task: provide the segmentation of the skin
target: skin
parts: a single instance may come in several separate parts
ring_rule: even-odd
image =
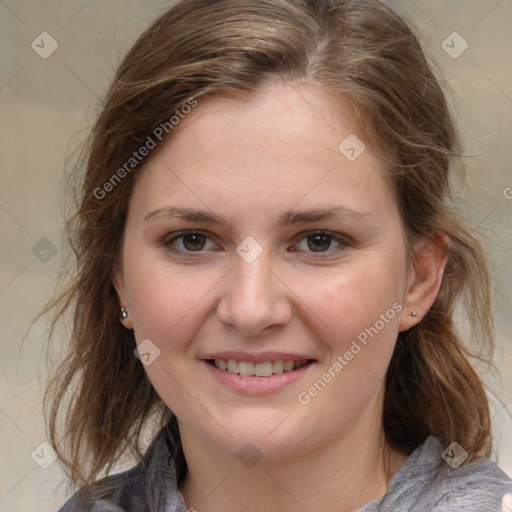
[[[120,303],[130,312],[123,325],[134,329],[137,343],[149,338],[161,353],[145,370],[163,401],[177,416],[189,472],[181,489],[187,504],[201,512],[234,511],[353,511],[386,492],[388,481],[407,457],[386,446],[381,425],[385,375],[398,333],[418,323],[436,299],[441,283],[445,260],[440,244],[426,241],[415,244],[415,259],[408,260],[400,216],[379,160],[368,148],[352,163],[337,149],[342,139],[358,131],[348,116],[338,109],[318,90],[272,83],[250,100],[221,97],[203,98],[138,177],[130,202],[120,266],[114,277]],[[316,361],[299,380],[271,394],[249,396],[229,389],[214,379],[200,358],[209,351],[238,350],[247,352],[280,351],[302,354]],[[323,375],[364,329],[374,325],[395,303],[404,308],[306,405],[296,398]],[[285,212],[298,212],[339,207],[360,213],[281,226],[278,221]],[[226,225],[176,218],[165,213],[150,213],[172,207],[214,212]],[[246,263],[235,250],[247,236],[255,238],[263,252],[253,263]],[[250,441],[263,456],[255,465],[246,468],[236,453]],[[191,239],[170,241],[179,232],[192,229],[202,231],[208,238]],[[342,242],[322,238],[320,244],[307,237],[319,230],[342,236]]]

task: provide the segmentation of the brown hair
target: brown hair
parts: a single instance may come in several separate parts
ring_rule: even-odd
[[[376,0],[184,0],[175,4],[142,34],[119,66],[86,148],[86,174],[79,174],[78,208],[67,224],[67,236],[77,263],[63,292],[50,303],[46,310],[54,309],[53,326],[70,309],[73,313],[68,351],[48,388],[46,399],[50,438],[75,484],[83,485],[108,472],[127,448],[139,455],[141,434],[149,418],[163,422],[172,420],[177,438],[176,422],[153,389],[139,361],[134,356],[134,334],[120,325],[118,300],[111,279],[119,257],[129,198],[139,169],[123,173],[112,187],[104,187],[160,125],[192,99],[200,102],[203,95],[218,94],[251,97],[270,79],[322,88],[332,99],[350,107],[367,145],[383,156],[400,210],[407,243],[444,232],[449,238],[447,266],[440,294],[422,322],[399,336],[387,374],[383,425],[388,443],[408,454],[429,435],[435,435],[446,445],[456,440],[473,458],[491,453],[489,408],[482,382],[468,361],[470,340],[461,340],[454,325],[454,308],[461,303],[473,328],[472,335],[486,347],[492,347],[489,283],[481,246],[450,206],[449,169],[457,162],[460,149],[445,97],[413,33],[399,16]],[[58,418],[65,411],[64,431],[60,431]],[[177,458],[184,462],[178,441]],[[159,144],[148,158],[158,153]]]

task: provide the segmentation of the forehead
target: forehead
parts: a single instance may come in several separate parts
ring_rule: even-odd
[[[292,85],[271,85],[249,100],[216,95],[198,99],[198,105],[183,119],[156,156],[145,166],[133,194],[149,208],[171,201],[184,201],[186,197],[193,202],[216,209],[242,201],[239,206],[270,208],[287,205],[287,209],[300,202],[303,207],[318,207],[321,202],[360,209],[362,205],[387,208],[393,200],[380,160],[365,145],[359,132],[349,115],[326,95],[314,89]]]
[[[347,135],[359,132],[347,111],[319,89],[297,85],[278,83],[271,83],[260,89],[257,94],[242,99],[227,96],[213,95],[198,99],[198,105],[180,124],[167,145],[175,148],[180,143],[180,139],[187,139],[182,143],[190,145],[190,151],[207,153],[210,158],[217,155],[238,157],[247,149],[253,150],[250,154],[244,153],[245,159],[262,152],[273,158],[302,156],[332,159],[339,156],[339,144]]]

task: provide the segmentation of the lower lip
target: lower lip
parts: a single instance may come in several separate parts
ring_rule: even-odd
[[[302,377],[310,370],[314,363],[312,362],[296,370],[291,371],[266,377],[248,376],[243,376],[231,373],[225,370],[221,370],[206,361],[202,360],[202,362],[208,369],[216,380],[227,387],[238,392],[251,395],[260,395],[274,392],[298,380]]]

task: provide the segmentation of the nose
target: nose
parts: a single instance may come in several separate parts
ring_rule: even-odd
[[[269,265],[269,260],[263,253],[256,261],[249,263],[238,257],[234,268],[225,278],[221,291],[222,295],[217,308],[217,316],[223,324],[236,328],[239,333],[251,336],[265,334],[273,328],[286,325],[290,321],[292,314],[292,306],[288,296],[289,290]]]

